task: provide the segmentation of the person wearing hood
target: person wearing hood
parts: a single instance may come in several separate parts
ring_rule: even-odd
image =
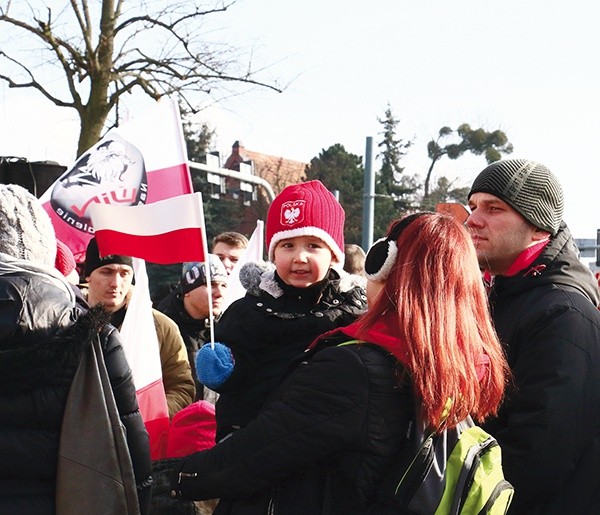
[[[591,272],[579,259],[579,253],[563,217],[564,199],[561,184],[545,165],[529,160],[511,159],[496,162],[485,168],[475,179],[469,194],[470,214],[466,222],[476,248],[478,259],[488,290],[494,323],[505,350],[515,381],[497,417],[486,424],[485,429],[496,437],[502,448],[505,476],[516,488],[509,514],[583,514],[600,513],[600,369],[600,320],[598,287]]]
[[[55,515],[64,480],[79,482],[80,491],[69,490],[68,497],[76,501],[81,492],[105,487],[106,504],[95,505],[93,513],[115,513],[108,507],[113,504],[112,494],[119,488],[115,481],[101,486],[97,483],[84,485],[85,478],[59,478],[59,455],[63,457],[63,438],[63,414],[70,398],[70,388],[82,357],[98,338],[114,399],[127,442],[129,456],[119,455],[119,470],[133,466],[139,511],[142,515],[149,513],[152,480],[149,440],[139,409],[131,371],[127,362],[118,332],[108,323],[109,315],[98,308],[87,311],[77,300],[72,286],[54,266],[57,246],[51,220],[37,199],[21,186],[0,184],[0,514]],[[80,435],[81,439],[89,439],[90,456],[78,456],[80,464],[88,464],[94,457],[95,436],[93,432]],[[106,472],[106,466],[96,469],[92,462],[89,470]],[[120,473],[116,468],[111,470],[117,477]]]
[[[386,513],[384,479],[392,465],[412,451],[406,447],[406,436],[420,404],[426,425],[437,428],[445,413],[448,399],[461,399],[450,406],[446,426],[454,427],[469,414],[480,420],[495,413],[501,401],[509,368],[491,322],[473,244],[467,231],[458,221],[439,213],[419,213],[391,223],[386,236],[372,246],[366,259],[368,311],[351,325],[333,330],[317,338],[305,353],[294,361],[284,379],[252,422],[209,450],[198,452],[183,459],[174,478],[172,495],[185,499],[221,498],[214,515],[269,513],[300,515],[322,513],[345,515]]]

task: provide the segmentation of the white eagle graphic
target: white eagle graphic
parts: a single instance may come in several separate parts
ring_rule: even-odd
[[[293,208],[289,208],[284,211],[284,217],[288,225],[291,225],[297,222],[300,214],[300,209],[297,207]]]

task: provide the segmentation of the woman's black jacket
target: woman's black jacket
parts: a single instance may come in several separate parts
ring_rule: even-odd
[[[91,310],[86,314],[70,300],[50,277],[25,272],[0,274],[0,514],[42,515],[55,513],[55,482],[61,422],[67,396],[84,345],[89,345],[99,332],[105,361],[120,417],[126,429],[127,440],[134,469],[140,506],[142,514],[148,513],[151,493],[151,464],[147,432],[139,411],[131,372],[124,353],[118,333],[112,326],[106,324],[107,316],[98,309]]]
[[[197,453],[185,458],[179,472],[194,474],[174,486],[182,497],[192,499],[222,498],[215,514],[250,514],[267,513],[291,515],[328,513],[349,515],[366,513],[376,503],[379,486],[386,472],[402,452],[409,422],[414,412],[411,391],[397,380],[398,366],[385,352],[367,345],[355,344],[338,346],[336,341],[324,341],[326,348],[306,353],[256,419],[210,450]]]

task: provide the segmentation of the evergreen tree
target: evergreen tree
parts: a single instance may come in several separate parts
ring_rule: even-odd
[[[364,171],[361,157],[347,152],[342,144],[334,144],[327,149],[323,149],[319,155],[311,160],[305,171],[306,180],[319,180],[332,192],[337,190],[339,194],[339,200],[346,213],[345,230],[344,238],[346,243],[362,244],[362,222]]]
[[[440,203],[459,203],[465,205],[467,204],[467,195],[470,190],[470,186],[453,188],[453,186],[455,181],[451,181],[445,177],[440,177],[437,182],[436,188],[432,189],[428,197],[422,199],[420,207],[422,210],[435,211],[436,205]]]
[[[389,104],[382,118],[378,118],[378,122],[382,124],[383,129],[380,133],[384,138],[377,144],[381,151],[378,156],[381,160],[381,167],[377,175],[375,187],[376,194],[375,203],[375,216],[373,232],[375,238],[384,235],[390,221],[412,210],[415,203],[415,195],[419,187],[417,176],[410,176],[405,173],[405,169],[401,164],[401,160],[407,153],[413,142],[404,140],[398,137],[396,133],[400,120],[395,117]]]

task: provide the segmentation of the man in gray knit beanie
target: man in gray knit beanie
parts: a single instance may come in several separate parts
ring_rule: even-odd
[[[543,164],[523,159],[497,161],[487,167],[476,177],[469,194],[470,214],[466,222],[476,249],[480,267],[487,283],[492,317],[500,339],[504,344],[513,379],[497,418],[487,421],[483,426],[500,442],[505,477],[516,489],[509,513],[579,514],[600,513],[600,473],[600,441],[598,421],[600,406],[600,295],[591,271],[579,260],[579,253],[566,224],[562,221],[564,202],[562,189],[556,177]]]
[[[542,164],[522,159],[497,161],[486,168],[478,175],[473,184],[468,197],[478,192],[485,192],[500,198],[511,206],[534,225],[554,235],[558,232],[564,209],[564,201],[562,187],[550,170]]]

